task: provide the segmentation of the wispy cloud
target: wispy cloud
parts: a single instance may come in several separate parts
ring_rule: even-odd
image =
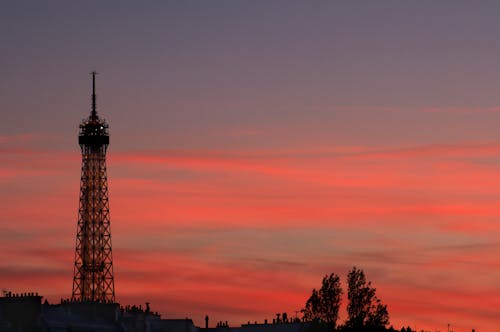
[[[435,113],[466,114],[495,113],[500,112],[500,106],[490,106],[478,107],[477,106],[465,107],[434,106],[432,105],[420,107],[410,106],[382,106],[360,105],[356,105],[348,106],[340,105],[333,108],[336,110],[340,110],[344,112],[358,112],[381,113]]]
[[[446,299],[433,302],[455,321],[466,322],[460,315],[460,309],[474,317],[491,318],[477,314],[474,308],[482,305],[472,297],[477,294],[489,306],[497,305],[486,294],[497,291],[499,243],[500,185],[498,174],[500,143],[465,142],[460,144],[439,144],[415,146],[345,146],[290,150],[279,149],[227,151],[187,150],[115,151],[109,153],[110,197],[117,291],[122,302],[152,299],[154,308],[168,313],[167,317],[205,311],[216,318],[231,308],[231,317],[240,321],[270,319],[272,313],[298,310],[325,273],[336,272],[343,276],[352,265],[363,267],[401,323],[419,314],[436,320],[427,297],[438,295]],[[5,180],[0,188],[0,246],[1,272],[0,281],[11,290],[46,292],[51,302],[69,296],[76,222],[79,178],[79,156],[73,152],[42,150],[28,145],[0,150],[0,172]],[[413,299],[411,303],[401,300],[401,293]],[[33,275],[40,275],[33,290]],[[209,310],[215,298],[220,305]],[[471,283],[471,278],[479,278],[480,283]]]

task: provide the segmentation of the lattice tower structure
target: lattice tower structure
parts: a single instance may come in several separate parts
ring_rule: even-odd
[[[115,297],[110,222],[110,218],[106,162],[106,153],[109,141],[108,125],[105,120],[99,117],[96,110],[95,80],[96,72],[92,73],[92,108],[90,116],[82,121],[78,138],[82,156],[82,161],[78,218],[72,296],[72,300],[82,302],[86,301],[108,303],[115,303]]]

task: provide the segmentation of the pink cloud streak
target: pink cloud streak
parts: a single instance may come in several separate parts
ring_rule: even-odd
[[[466,329],[468,320],[481,321],[485,330],[495,321],[488,314],[497,301],[490,294],[499,291],[492,281],[499,278],[496,258],[500,252],[497,237],[499,231],[500,183],[496,158],[500,155],[500,144],[464,144],[393,148],[343,147],[294,151],[170,151],[110,152],[109,159],[112,228],[119,299],[125,302],[152,298],[155,308],[170,315],[193,315],[199,324],[215,298],[221,303],[210,315],[223,318],[224,311],[233,323],[271,318],[277,312],[297,310],[303,305],[311,289],[317,287],[323,274],[331,272],[344,273],[354,264],[366,269],[389,306],[394,324],[412,321],[431,327],[445,314]],[[0,153],[0,173],[5,185],[0,190],[2,217],[1,272],[0,281],[14,291],[32,291],[33,284],[53,302],[69,295],[79,181],[79,160],[77,152],[3,149]],[[446,273],[448,267],[456,272],[447,279],[447,289],[436,288],[432,278]],[[465,247],[461,250],[452,250],[453,244],[484,243],[494,244],[486,248]],[[485,276],[480,285],[470,285],[475,272]],[[217,234],[228,231],[241,233],[233,240]],[[430,252],[425,248],[442,245],[442,251]],[[436,294],[447,300],[428,302]],[[6,250],[16,244],[25,250]],[[293,242],[297,249],[282,250]],[[485,316],[471,308],[484,308]],[[296,231],[304,237],[289,235]],[[34,284],[34,274],[41,275]],[[180,304],[172,309],[172,301]],[[332,235],[323,240],[322,234]],[[264,255],[270,262],[261,261]],[[428,309],[434,305],[439,311]]]

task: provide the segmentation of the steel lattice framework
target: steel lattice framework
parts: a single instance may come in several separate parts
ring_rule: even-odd
[[[106,153],[109,142],[108,126],[104,119],[98,117],[96,110],[95,79],[96,72],[92,72],[93,89],[92,94],[92,110],[90,116],[80,124],[79,143],[82,154],[82,162],[78,219],[72,297],[72,301],[115,302],[114,282],[110,225],[108,190],[106,164]]]

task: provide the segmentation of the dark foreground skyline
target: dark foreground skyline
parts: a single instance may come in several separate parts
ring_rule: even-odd
[[[70,296],[81,160],[76,140],[79,122],[90,110],[88,71],[99,70],[98,110],[110,123],[109,178],[117,300],[122,303],[150,302],[167,317],[191,316],[201,326],[205,315],[235,324],[268,318],[272,313],[299,310],[322,275],[333,272],[341,274],[354,265],[362,267],[376,284],[379,296],[387,303],[393,325],[445,331],[449,322],[455,331],[494,331],[498,323],[500,190],[499,155],[500,93],[497,4],[492,3],[442,2],[346,4],[327,2],[264,1],[246,2],[221,1],[136,4],[129,2],[70,4],[57,1],[46,4],[35,2],[3,3],[0,8],[2,122],[0,128],[0,286],[15,292],[37,291],[53,302]]]

